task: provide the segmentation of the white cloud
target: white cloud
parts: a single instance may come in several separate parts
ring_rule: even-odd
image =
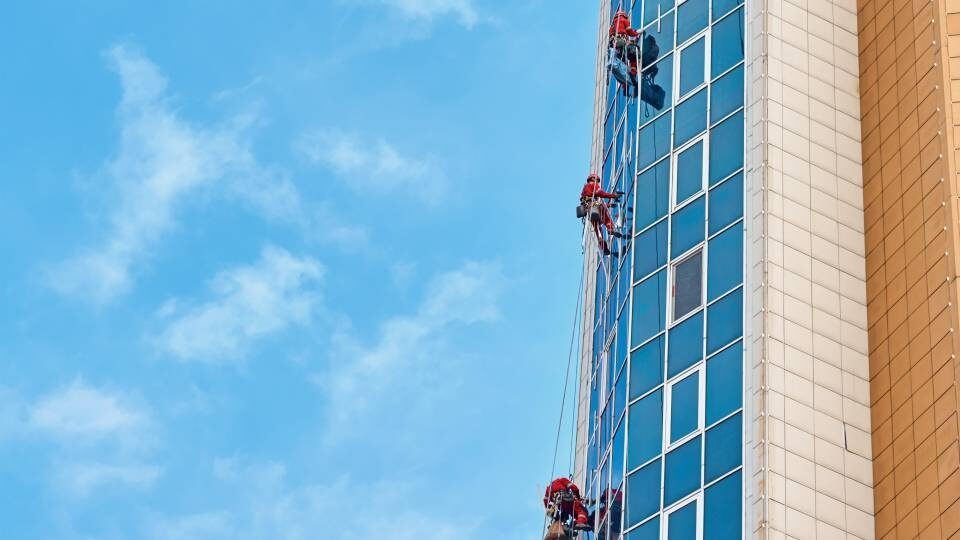
[[[394,317],[381,325],[378,339],[372,347],[363,347],[347,339],[341,338],[340,350],[332,362],[333,370],[315,379],[326,391],[331,419],[328,435],[333,441],[358,423],[357,415],[381,401],[401,401],[405,411],[413,408],[416,401],[437,386],[430,380],[438,371],[437,367],[450,359],[438,359],[437,347],[452,324],[475,324],[498,318],[497,301],[504,279],[497,265],[469,262],[459,269],[439,275],[428,284],[426,295],[415,315]]]
[[[406,17],[411,19],[431,21],[441,16],[454,16],[460,24],[467,28],[471,28],[476,25],[479,20],[479,16],[472,0],[379,0],[379,2],[396,9]]]
[[[181,360],[219,361],[243,358],[255,340],[281,332],[291,325],[304,325],[308,323],[319,299],[312,286],[319,282],[324,270],[317,261],[309,257],[299,258],[282,249],[267,246],[262,251],[259,261],[253,265],[236,268],[221,273],[212,281],[211,288],[214,298],[208,302],[182,310],[170,303],[165,310],[165,316],[173,319],[160,334],[158,342],[164,350]]]
[[[51,285],[60,292],[102,304],[128,292],[133,286],[137,275],[159,244],[176,226],[178,213],[189,199],[206,190],[239,199],[267,218],[300,227],[325,240],[348,242],[364,242],[364,233],[335,219],[326,207],[315,209],[303,203],[296,187],[284,174],[259,164],[251,149],[250,130],[257,122],[256,114],[244,111],[216,125],[196,125],[182,118],[171,104],[167,92],[167,81],[156,65],[138,51],[126,46],[115,46],[106,53],[111,66],[119,76],[123,92],[117,115],[121,132],[118,152],[105,164],[102,177],[106,183],[97,190],[114,195],[115,201],[108,213],[107,229],[101,241],[54,267],[48,274]]]
[[[310,160],[331,167],[349,187],[363,194],[387,195],[402,192],[429,203],[435,203],[442,199],[447,190],[447,177],[433,157],[415,158],[403,155],[396,147],[382,140],[363,141],[359,136],[337,132],[318,132],[303,136],[298,143],[299,150]]]
[[[75,442],[79,440],[95,440],[107,437],[125,436],[142,428],[148,423],[146,415],[128,403],[122,397],[89,386],[80,379],[76,379],[70,384],[40,399],[29,411],[29,422],[33,428],[54,437]]]
[[[70,494],[85,497],[97,490],[109,485],[121,485],[134,488],[143,489],[151,487],[161,474],[160,468],[152,465],[137,464],[125,465],[91,462],[87,462],[65,464],[58,469],[58,485]]]

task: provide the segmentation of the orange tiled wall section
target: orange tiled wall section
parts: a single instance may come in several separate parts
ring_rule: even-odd
[[[954,108],[960,108],[960,80],[948,85],[951,70],[960,78],[960,37],[946,40],[948,28],[960,36],[960,15],[946,15],[949,9],[960,12],[960,0],[858,0],[866,253],[876,525],[876,538],[960,538],[960,454],[956,377],[957,327],[956,254],[958,246],[954,146]],[[949,60],[948,49],[959,57]]]

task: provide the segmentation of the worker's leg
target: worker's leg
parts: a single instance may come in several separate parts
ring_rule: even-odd
[[[575,527],[581,529],[591,528],[587,510],[580,499],[575,499],[573,503],[573,510]]]

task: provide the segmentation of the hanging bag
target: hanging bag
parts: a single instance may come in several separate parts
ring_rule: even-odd
[[[567,533],[563,525],[560,521],[554,521],[549,527],[545,536],[543,540],[569,540]]]
[[[625,86],[629,84],[630,77],[628,65],[620,58],[615,49],[611,48],[609,55],[609,69],[618,82]]]

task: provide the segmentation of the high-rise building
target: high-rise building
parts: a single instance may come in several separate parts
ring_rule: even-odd
[[[960,531],[960,444],[957,385],[960,188],[957,177],[960,137],[960,0],[710,0],[601,0],[592,164],[606,190],[625,193],[611,213],[625,240],[608,237],[613,254],[604,257],[588,229],[585,267],[587,287],[582,338],[575,478],[595,504],[595,538],[659,539],[951,538]],[[620,8],[641,33],[636,50],[612,46],[607,28]],[[626,87],[611,75],[610,62],[628,70],[630,53],[638,60],[637,99],[628,73],[620,72]]]

